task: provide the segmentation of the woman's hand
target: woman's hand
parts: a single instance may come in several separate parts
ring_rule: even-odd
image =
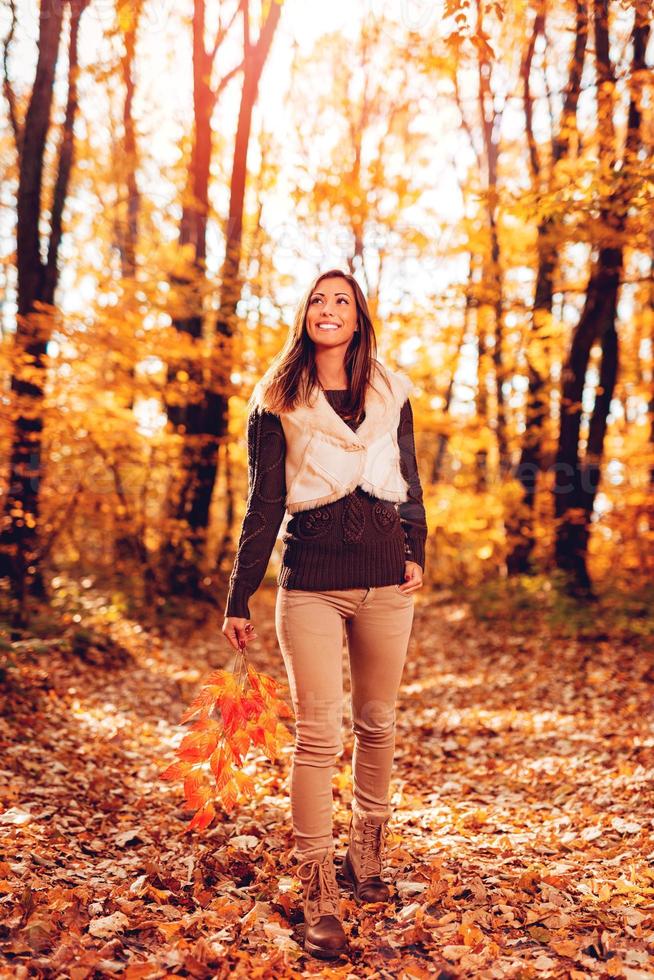
[[[254,627],[246,618],[226,616],[222,628],[222,632],[226,637],[228,641],[236,650],[240,650],[240,643],[247,645],[248,642],[256,637],[256,631]]]
[[[422,587],[423,582],[422,569],[418,563],[411,561],[405,561],[405,571],[403,584],[398,586],[399,591],[406,593],[412,593]]]

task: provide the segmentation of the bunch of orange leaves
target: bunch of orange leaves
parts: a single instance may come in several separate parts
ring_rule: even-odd
[[[291,740],[290,732],[280,720],[293,714],[280,696],[280,685],[271,677],[256,670],[245,655],[245,645],[241,644],[232,670],[219,669],[210,674],[180,720],[180,725],[194,718],[191,729],[176,749],[177,759],[160,774],[162,779],[183,781],[185,809],[196,811],[186,830],[207,828],[215,817],[217,804],[230,813],[236,804],[252,797],[255,789],[254,777],[255,761],[249,757],[251,748],[259,749],[270,761],[276,761],[281,745]]]

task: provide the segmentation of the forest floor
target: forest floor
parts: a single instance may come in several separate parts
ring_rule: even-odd
[[[0,690],[5,699],[0,721],[0,977],[91,977],[349,977],[410,978],[654,977],[654,632],[643,603],[624,609],[603,600],[595,609],[562,608],[546,590],[481,597],[424,590],[417,595],[415,619],[399,701],[388,876],[394,887],[390,905],[357,906],[344,888],[341,908],[351,947],[351,958],[329,965],[302,952],[301,892],[288,863],[292,845],[288,789],[290,744],[274,764],[262,758],[255,797],[202,831],[190,831],[180,785],[160,778],[183,731],[178,720],[208,673],[233,661],[217,612],[187,604],[185,618],[170,618],[164,635],[155,636],[123,617],[87,607],[74,645],[41,623],[40,637],[0,651],[10,658]],[[264,585],[249,606],[259,637],[247,648],[254,666],[286,683],[274,629],[275,586]],[[337,854],[344,854],[351,792],[351,739],[346,706],[346,748],[334,784]]]

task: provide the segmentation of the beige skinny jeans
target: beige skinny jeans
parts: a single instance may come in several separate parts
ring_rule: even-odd
[[[342,668],[343,624],[346,632],[352,692],[352,730],[354,735],[353,772],[353,797],[363,810],[390,813],[389,788],[395,745],[395,704],[402,676],[414,614],[414,595],[400,592],[396,584],[380,587],[319,591],[277,588],[275,619],[277,636],[286,668],[295,718],[295,742],[291,772],[291,807],[296,853],[333,845],[332,810],[332,778],[337,758],[342,754],[343,674]]]

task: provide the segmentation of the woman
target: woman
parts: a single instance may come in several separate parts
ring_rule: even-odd
[[[316,278],[301,302],[285,345],[254,389],[248,407],[249,495],[237,553],[230,581],[222,631],[235,649],[255,637],[247,602],[262,580],[285,512],[290,518],[283,535],[284,549],[277,590],[275,620],[278,641],[285,664],[296,721],[296,734],[291,777],[291,805],[298,878],[304,883],[305,950],[327,959],[347,951],[346,938],[340,918],[332,830],[332,776],[337,757],[342,753],[341,726],[343,701],[342,650],[345,631],[350,665],[354,743],[352,812],[343,871],[358,901],[388,901],[390,892],[382,877],[384,836],[391,812],[389,790],[395,738],[395,705],[414,616],[414,594],[422,585],[427,528],[415,453],[409,379],[402,372],[388,370],[376,359],[376,338],[365,298],[354,277],[333,269]]]

